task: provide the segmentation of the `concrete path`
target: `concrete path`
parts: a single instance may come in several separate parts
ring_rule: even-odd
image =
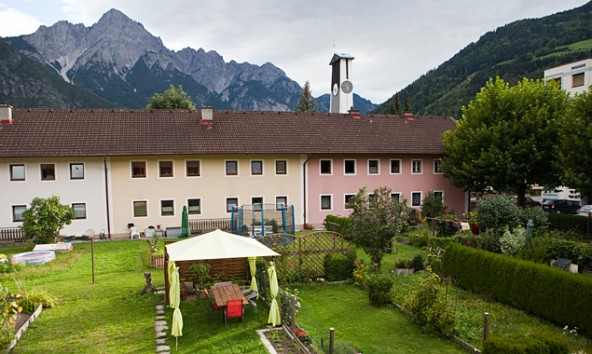
[[[161,354],[170,354],[171,349],[166,343],[167,332],[169,329],[166,319],[164,309],[164,305],[158,304],[156,307],[155,327],[156,347],[156,353]]]

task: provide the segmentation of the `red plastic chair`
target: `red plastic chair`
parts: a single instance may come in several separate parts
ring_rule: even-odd
[[[211,306],[212,310],[215,310],[220,311],[221,318],[222,320],[223,315],[221,309],[224,307],[218,306],[215,302],[211,301],[214,300],[211,298],[209,293],[207,289],[204,289],[204,293],[206,294],[210,308]]]
[[[243,327],[245,327],[244,315],[244,311],[243,307],[242,300],[238,299],[240,300],[228,300],[226,308],[222,311],[224,311],[224,322],[226,329],[227,327],[227,319],[230,318],[241,318],[241,322],[243,323]]]

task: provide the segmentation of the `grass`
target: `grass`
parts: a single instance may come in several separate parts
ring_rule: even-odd
[[[443,339],[434,334],[424,330],[416,325],[407,317],[393,307],[376,308],[369,305],[367,292],[351,285],[309,285],[298,288],[302,307],[298,314],[297,321],[311,336],[316,344],[320,346],[321,337],[326,346],[328,342],[329,327],[334,327],[336,346],[354,348],[364,353],[464,353],[463,349],[452,341]]]
[[[75,244],[74,250],[66,254],[57,254],[57,259],[46,264],[25,266],[23,270],[17,273],[0,275],[0,282],[16,293],[20,288],[44,290],[58,297],[60,304],[56,308],[47,310],[32,324],[16,347],[14,353],[66,352],[71,353],[142,352],[154,352],[155,345],[154,334],[154,312],[155,304],[162,301],[162,297],[154,295],[141,295],[140,292],[145,282],[143,271],[153,271],[153,284],[162,286],[162,277],[156,276],[161,273],[147,268],[147,244],[143,241],[95,242],[95,284],[92,284],[90,243]],[[17,247],[0,247],[0,252],[8,254],[30,250],[33,246],[21,246]]]

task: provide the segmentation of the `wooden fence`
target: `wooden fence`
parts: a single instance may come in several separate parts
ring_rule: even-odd
[[[0,228],[0,243],[9,243],[24,242],[25,240],[25,235],[23,229],[19,227],[20,228]]]
[[[160,269],[164,269],[164,255],[156,255],[151,252],[150,255],[150,263],[152,268]]]
[[[189,222],[190,224],[191,234],[197,234],[206,233],[218,229],[226,231],[230,230],[230,218],[222,218],[220,219],[212,219],[190,220]]]

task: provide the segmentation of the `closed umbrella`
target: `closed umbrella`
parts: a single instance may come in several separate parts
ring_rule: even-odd
[[[176,266],[173,260],[171,268],[172,270],[170,285],[169,294],[170,307],[174,309],[173,313],[172,322],[171,335],[176,336],[176,346],[178,349],[178,337],[182,336],[183,320],[181,312],[179,308],[180,304],[180,292],[179,267]]]
[[[188,216],[187,207],[185,206],[183,207],[182,216],[182,228],[181,237],[186,237],[190,236],[191,232],[189,223]]]
[[[252,277],[250,288],[252,290],[256,292],[257,292],[257,298],[259,298],[258,287],[256,279],[256,257],[248,257],[249,264]]]
[[[268,319],[268,323],[270,323],[274,326],[281,324],[281,317],[280,313],[279,306],[276,299],[278,292],[279,288],[278,284],[276,271],[275,267],[274,262],[270,262],[271,265],[268,270],[270,285],[271,302],[270,311]]]
[[[534,223],[532,219],[530,219],[527,221],[526,230],[526,238],[525,242],[528,244],[532,237],[534,225]]]

